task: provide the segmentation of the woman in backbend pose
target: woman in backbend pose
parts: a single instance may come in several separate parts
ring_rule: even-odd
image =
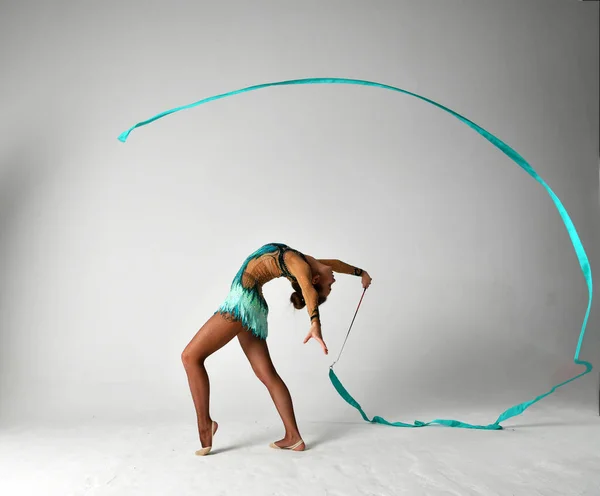
[[[367,272],[337,260],[316,259],[280,243],[270,243],[260,248],[246,259],[233,280],[228,296],[212,317],[203,325],[183,351],[182,356],[197,416],[199,435],[202,448],[195,453],[201,456],[210,453],[213,437],[219,425],[210,418],[209,407],[209,380],[204,364],[207,357],[225,345],[236,336],[256,375],[266,386],[284,425],[285,437],[271,444],[272,448],[302,451],[305,447],[297,426],[290,394],[286,386],[276,371],[270,357],[266,341],[268,330],[267,321],[268,307],[263,295],[262,286],[275,278],[286,277],[291,283],[294,290],[290,299],[296,309],[307,308],[311,324],[303,343],[315,338],[327,355],[328,351],[322,337],[319,310],[319,305],[325,302],[335,281],[334,272],[360,276],[365,290],[372,282]]]

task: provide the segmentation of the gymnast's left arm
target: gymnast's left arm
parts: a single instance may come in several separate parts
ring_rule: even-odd
[[[359,276],[362,280],[363,288],[366,289],[371,285],[372,279],[368,273],[368,272],[362,269],[343,262],[338,259],[319,259],[318,261],[323,264],[331,267],[334,272],[351,275]]]

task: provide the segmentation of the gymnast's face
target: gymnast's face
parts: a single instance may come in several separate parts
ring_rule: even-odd
[[[333,271],[330,267],[326,265],[322,265],[319,271],[312,282],[320,285],[319,295],[324,297],[328,297],[331,293],[332,287],[336,280]]]

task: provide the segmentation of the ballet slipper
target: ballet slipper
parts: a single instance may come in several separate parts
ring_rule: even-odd
[[[196,451],[195,454],[198,456],[204,456],[209,454],[212,448],[212,441],[217,429],[217,424],[213,420],[212,424],[211,443],[210,442],[211,445],[207,447],[204,447]]]
[[[304,443],[304,442],[301,438],[298,442],[293,445],[286,447],[282,447],[278,446],[274,443],[272,443],[268,446],[274,449],[287,450],[294,450]]]

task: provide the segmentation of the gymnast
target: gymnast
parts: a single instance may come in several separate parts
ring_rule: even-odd
[[[219,426],[211,417],[209,411],[209,379],[204,363],[209,356],[237,336],[243,351],[256,375],[267,388],[284,425],[285,435],[281,440],[271,443],[270,448],[303,451],[305,446],[296,422],[291,396],[287,387],[276,371],[270,357],[266,341],[268,333],[268,306],[262,291],[263,285],[276,278],[285,277],[290,281],[293,289],[290,299],[295,309],[307,308],[311,323],[309,331],[304,340],[305,345],[311,338],[319,343],[324,353],[328,355],[328,349],[322,337],[319,308],[327,299],[335,282],[334,272],[361,277],[364,290],[370,286],[372,279],[366,271],[335,259],[317,259],[281,243],[269,243],[258,249],[245,260],[232,282],[228,296],[213,315],[199,330],[182,352],[182,358],[196,412],[199,435],[202,448],[196,451],[196,455],[203,456],[210,453],[214,436]]]

